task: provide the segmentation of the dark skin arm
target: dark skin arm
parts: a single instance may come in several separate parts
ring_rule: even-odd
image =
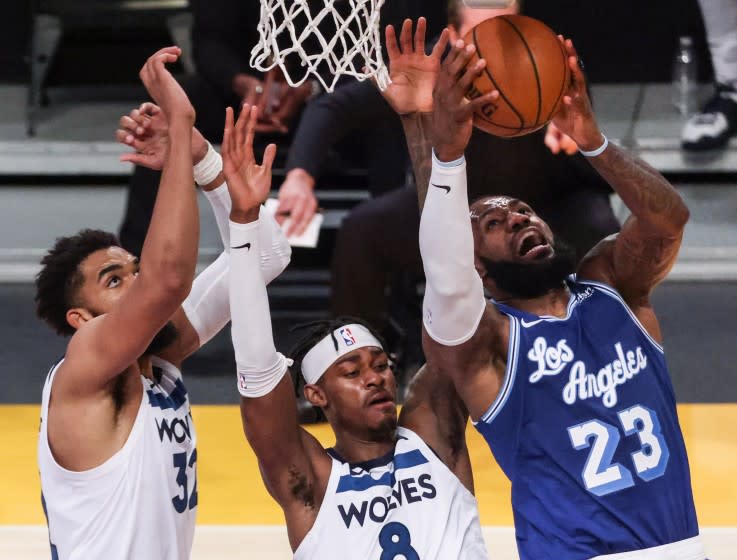
[[[620,196],[632,213],[619,233],[602,241],[586,256],[579,269],[579,277],[603,282],[615,287],[655,340],[661,340],[660,329],[650,303],[650,295],[654,287],[668,274],[676,260],[689,214],[688,209],[675,189],[661,174],[644,162],[618,147],[611,144],[601,155],[588,159],[591,164]],[[604,140],[593,113],[586,88],[583,74],[577,62],[577,56],[573,43],[560,37],[569,55],[569,64],[572,74],[572,84],[554,121],[560,130],[574,139],[583,150],[589,151],[600,147]]]
[[[317,440],[299,426],[296,400],[289,375],[284,375],[275,388],[265,395],[255,398],[241,397],[241,413],[244,432],[258,459],[262,477],[269,492],[284,510],[291,546],[296,549],[313,524],[320,507],[331,469],[331,460]],[[262,166],[256,163],[253,153],[253,141],[258,115],[258,109],[245,105],[238,120],[237,125],[233,126],[233,111],[228,107],[225,132],[222,146],[223,170],[232,200],[231,221],[246,224],[258,220],[260,204],[268,195],[271,183],[271,167],[276,151],[276,145],[267,146]],[[238,288],[231,284],[231,311],[234,336],[250,319],[249,310],[234,306],[233,290]],[[265,284],[255,286],[248,294],[256,304],[268,301]],[[239,255],[232,255],[231,259],[237,259]]]
[[[412,20],[404,20],[399,39],[392,25],[387,26],[385,31],[391,84],[381,93],[394,110],[400,115],[412,161],[419,202],[422,209],[429,184],[431,169],[431,157],[432,141],[428,134],[433,106],[433,89],[440,69],[441,57],[448,44],[448,31],[444,30],[430,55],[425,55],[425,37],[427,25],[425,18],[419,18],[416,31],[413,38],[412,31]]]
[[[429,127],[428,121],[433,117],[430,113],[415,113],[408,115],[404,115],[401,119],[413,168],[420,211],[423,207],[429,186],[432,167],[431,153],[432,149],[432,141],[427,131]]]
[[[436,453],[439,457],[467,488],[470,492],[474,492],[473,478],[468,450],[466,445],[465,432],[468,419],[468,412],[449,378],[426,364],[414,376],[408,388],[408,393],[399,418],[400,425],[417,433]]]

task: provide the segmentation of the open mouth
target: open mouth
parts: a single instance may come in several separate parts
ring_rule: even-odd
[[[389,393],[383,392],[371,398],[368,402],[369,406],[379,405],[394,404],[394,400]]]
[[[550,254],[552,248],[542,234],[533,230],[523,235],[522,239],[518,247],[518,255],[526,259],[535,259],[542,258]]]

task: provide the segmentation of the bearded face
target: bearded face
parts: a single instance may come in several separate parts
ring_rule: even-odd
[[[477,268],[487,282],[494,284],[487,287],[500,291],[507,296],[526,298],[534,298],[562,285],[566,277],[575,271],[576,256],[572,248],[554,236],[548,225],[524,201],[502,196],[482,198],[471,206],[471,218],[473,226]]]
[[[501,260],[495,260],[483,257],[478,257],[484,268],[489,279],[494,282],[497,288],[513,297],[529,299],[541,296],[553,289],[561,287],[568,276],[575,272],[576,264],[576,255],[574,250],[556,237],[552,245],[553,253],[544,259],[527,261]]]

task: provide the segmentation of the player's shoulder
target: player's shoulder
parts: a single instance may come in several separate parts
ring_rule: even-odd
[[[613,264],[614,249],[619,233],[615,233],[603,239],[587,252],[579,264],[577,269],[576,278],[581,281],[591,281],[600,283],[614,287],[615,279]]]
[[[579,265],[576,276],[578,281],[595,283],[617,295],[624,305],[637,314],[641,310],[647,313],[653,311],[650,299],[650,292],[632,288],[631,282],[627,282],[615,265],[615,248],[620,236],[620,231],[603,239],[586,254]]]

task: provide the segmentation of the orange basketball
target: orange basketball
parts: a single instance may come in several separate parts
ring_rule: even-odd
[[[476,110],[474,117],[475,126],[493,135],[504,137],[522,136],[539,129],[549,122],[559,107],[570,80],[570,71],[565,50],[554,32],[539,20],[520,15],[502,15],[481,22],[463,38],[466,43],[473,43],[476,47],[476,54],[471,64],[479,57],[484,58],[487,64],[483,74],[475,80],[467,95],[471,100],[496,89],[500,95],[496,101]]]

